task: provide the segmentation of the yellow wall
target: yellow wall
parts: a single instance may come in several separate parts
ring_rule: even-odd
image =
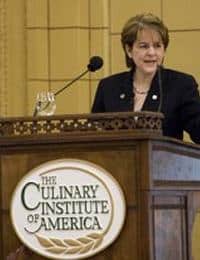
[[[161,17],[168,26],[170,31],[170,43],[165,62],[166,66],[193,74],[200,83],[200,74],[198,70],[200,66],[200,60],[197,55],[200,44],[200,21],[198,14],[200,4],[199,0],[178,0],[174,1],[160,0],[142,0],[138,1],[130,0],[14,0],[0,0],[0,35],[0,65],[0,91],[0,115],[5,116],[11,116],[32,115],[37,92],[47,89],[56,92],[85,69],[91,55],[101,55],[104,59],[104,67],[100,71],[89,74],[58,96],[56,100],[57,106],[56,114],[89,112],[99,78],[126,69],[120,41],[120,32],[123,25],[129,17],[142,12],[152,12]]]
[[[91,107],[98,80],[107,75],[126,69],[124,62],[124,56],[120,42],[120,32],[123,25],[129,17],[142,12],[152,12],[162,18],[168,26],[170,33],[170,43],[165,62],[166,66],[193,74],[200,83],[200,60],[199,56],[200,36],[200,20],[199,16],[200,0],[177,0],[173,1],[163,0],[91,0],[0,0],[0,116],[18,116],[33,115],[36,93],[46,89],[56,91],[85,70],[90,56],[99,55],[104,58],[104,67],[99,71],[86,76],[56,98],[57,107],[56,114],[89,112]],[[200,260],[198,241],[192,245],[196,260]],[[194,240],[199,241],[200,235],[198,221],[195,226]]]

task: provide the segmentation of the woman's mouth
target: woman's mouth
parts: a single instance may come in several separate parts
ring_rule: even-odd
[[[158,62],[155,60],[146,60],[143,62],[150,64],[154,64]]]

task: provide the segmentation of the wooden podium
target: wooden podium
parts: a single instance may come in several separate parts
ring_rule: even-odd
[[[200,205],[200,151],[199,146],[185,143],[168,138],[162,136],[161,129],[162,115],[155,113],[131,113],[123,113],[74,115],[30,118],[9,118],[0,120],[0,160],[1,164],[0,183],[0,259],[5,259],[12,251],[15,258],[9,259],[27,259],[26,252],[19,254],[20,250],[16,251],[21,245],[12,227],[9,214],[9,210],[12,193],[20,179],[29,171],[42,163],[52,160],[66,158],[73,158],[86,160],[101,166],[111,173],[123,189],[125,196],[127,208],[127,213],[124,227],[116,241],[111,246],[89,259],[96,260],[128,260],[132,259],[143,260],[192,260],[191,245],[191,236],[195,215]],[[39,260],[45,258],[27,250],[30,259]]]

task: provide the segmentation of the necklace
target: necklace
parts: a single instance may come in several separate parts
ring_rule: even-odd
[[[148,93],[149,91],[149,89],[145,91],[142,91],[138,90],[134,85],[133,91],[135,94],[144,95]]]

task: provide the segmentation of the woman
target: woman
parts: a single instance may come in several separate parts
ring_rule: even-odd
[[[169,41],[168,29],[159,18],[151,14],[142,14],[131,18],[125,25],[121,34],[121,41],[125,53],[126,63],[131,70],[110,76],[101,80],[98,86],[92,110],[93,113],[104,112],[137,111],[161,111],[165,117],[163,123],[163,134],[167,136],[183,139],[183,130],[187,131],[190,135],[192,140],[197,143],[200,143],[200,99],[195,79],[190,75],[180,72],[163,68],[162,66],[165,54]]]

